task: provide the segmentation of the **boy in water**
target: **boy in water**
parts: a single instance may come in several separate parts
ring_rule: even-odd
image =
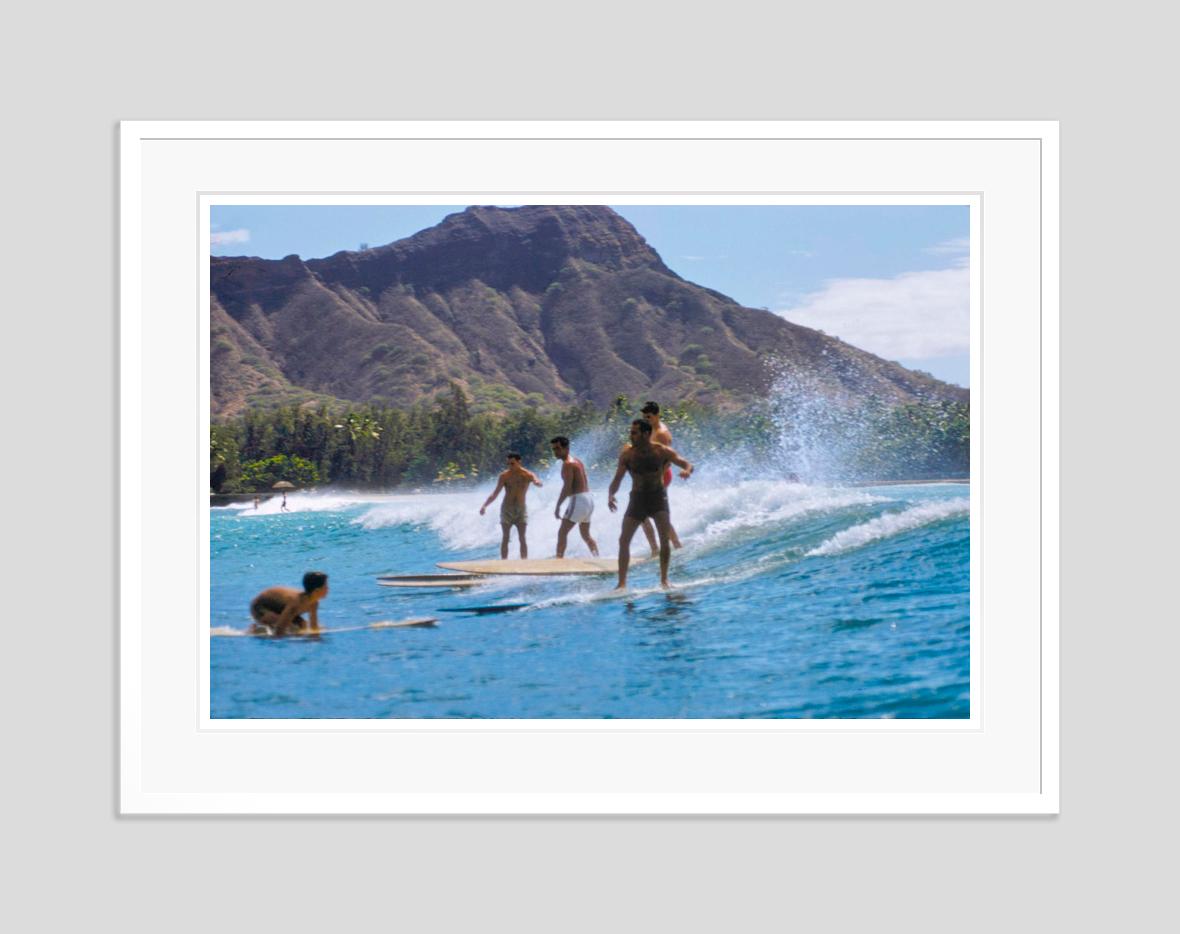
[[[630,430],[631,444],[623,448],[619,457],[617,470],[609,489],[608,507],[613,513],[617,508],[615,497],[625,473],[631,473],[632,485],[629,504],[623,519],[619,542],[617,590],[626,589],[630,557],[630,543],[635,532],[646,518],[653,519],[659,535],[660,579],[662,588],[669,589],[668,573],[670,561],[670,515],[666,490],[662,478],[669,464],[680,466],[685,479],[692,475],[694,467],[671,448],[651,441],[652,427],[647,420],[633,420]]]
[[[517,530],[521,559],[527,559],[528,553],[526,538],[527,518],[526,495],[531,484],[541,487],[542,483],[536,475],[522,466],[520,453],[510,452],[507,456],[507,469],[499,475],[497,486],[480,509],[480,516],[484,515],[487,507],[496,499],[502,489],[506,493],[501,507],[500,516],[502,535],[500,554],[501,559],[507,559],[511,528],[515,526]]]
[[[597,545],[590,532],[590,522],[594,507],[594,501],[589,489],[588,480],[584,464],[570,453],[568,437],[558,436],[551,439],[550,443],[553,454],[562,464],[561,472],[563,483],[562,491],[555,507],[555,518],[561,521],[558,535],[556,557],[564,558],[569,532],[576,524],[592,555],[598,556]],[[569,502],[563,515],[562,504],[568,498]]]
[[[318,571],[309,571],[303,575],[303,592],[290,587],[276,586],[262,591],[251,601],[250,612],[254,622],[250,628],[251,633],[284,636],[302,631],[319,632],[318,603],[328,595],[328,575]],[[310,616],[310,624],[300,615],[306,612]]]

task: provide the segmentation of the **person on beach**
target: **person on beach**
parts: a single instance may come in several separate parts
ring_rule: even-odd
[[[281,511],[289,511],[287,504],[286,492],[284,490],[282,493]]]
[[[261,592],[250,603],[250,613],[254,621],[249,631],[256,634],[284,636],[300,632],[319,632],[318,605],[329,593],[327,574],[319,571],[309,571],[302,576],[303,592],[290,587],[278,586],[271,587]],[[308,613],[310,620],[304,620],[303,613]]]
[[[500,512],[502,535],[500,554],[501,559],[507,559],[510,533],[514,525],[517,530],[521,559],[527,559],[528,553],[526,537],[527,513],[525,498],[530,485],[543,486],[542,481],[533,473],[522,466],[520,453],[510,452],[507,456],[507,469],[499,475],[497,486],[480,509],[480,516],[484,515],[487,508],[497,497],[502,489],[506,493]]]
[[[652,441],[670,448],[673,442],[671,432],[667,425],[660,419],[660,406],[654,401],[647,401],[641,410],[642,417],[652,426]],[[643,530],[648,542],[653,557],[658,553],[657,540],[652,521],[648,519],[643,522]],[[672,466],[667,466],[661,479],[665,488],[669,487],[673,478]],[[674,528],[670,526],[669,531],[669,537],[672,547],[681,548],[682,544]]]
[[[669,589],[668,574],[670,559],[670,514],[666,489],[662,477],[668,463],[682,467],[682,476],[685,480],[692,475],[694,467],[671,448],[651,441],[652,427],[648,420],[638,419],[632,422],[630,430],[630,445],[623,448],[620,454],[616,473],[609,487],[608,507],[613,513],[617,508],[615,497],[625,473],[630,473],[632,482],[629,504],[623,518],[619,541],[617,590],[626,589],[630,557],[630,543],[635,532],[646,518],[652,518],[659,534],[660,580],[662,588]]]
[[[556,556],[561,559],[565,554],[569,532],[576,524],[593,557],[598,555],[597,544],[591,535],[590,524],[595,502],[589,490],[587,474],[583,463],[571,455],[569,437],[557,436],[550,440],[552,453],[562,464],[561,472],[563,483],[562,490],[556,505],[554,515],[561,523],[558,534]],[[568,498],[568,504],[562,513],[562,505]]]
[[[256,512],[259,507],[261,501],[259,496],[254,496],[253,501],[253,507]]]

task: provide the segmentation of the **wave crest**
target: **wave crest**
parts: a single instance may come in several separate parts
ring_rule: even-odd
[[[949,500],[925,503],[894,513],[889,513],[841,531],[807,553],[808,557],[836,554],[864,546],[869,543],[945,519],[969,513],[970,503],[968,498],[957,498]]]

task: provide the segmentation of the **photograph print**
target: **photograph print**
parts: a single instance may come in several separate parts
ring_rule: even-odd
[[[209,209],[209,717],[215,720],[965,720],[971,716],[971,203],[944,198],[910,203],[687,204],[297,204],[257,202],[213,204]]]

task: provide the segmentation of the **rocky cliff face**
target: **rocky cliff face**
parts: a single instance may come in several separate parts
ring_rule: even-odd
[[[509,407],[528,401],[566,404],[584,399],[603,406],[620,394],[672,402],[690,398],[714,405],[737,406],[749,395],[765,392],[773,375],[767,361],[805,375],[825,392],[851,400],[870,395],[899,402],[922,398],[966,399],[967,391],[913,372],[764,311],[741,307],[730,298],[677,277],[626,220],[602,206],[534,206],[511,209],[474,207],[448,217],[437,226],[387,246],[315,259],[212,258],[212,414],[232,415],[251,405],[322,395],[348,401],[408,405],[458,381],[481,407]]]

